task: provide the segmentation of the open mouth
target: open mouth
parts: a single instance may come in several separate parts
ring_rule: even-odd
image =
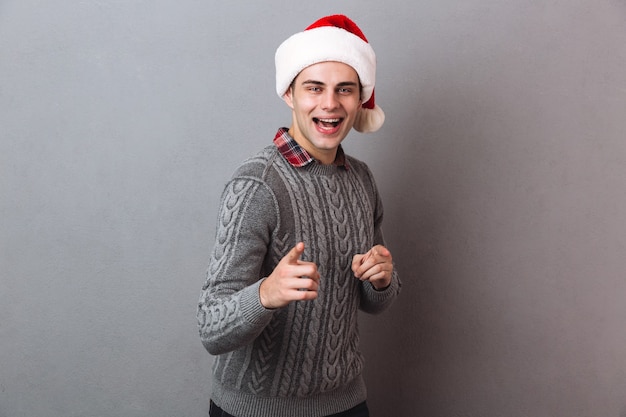
[[[336,128],[342,121],[344,119],[338,118],[324,118],[326,119],[318,118],[313,118],[313,122],[319,127],[323,129],[327,129],[328,130]]]

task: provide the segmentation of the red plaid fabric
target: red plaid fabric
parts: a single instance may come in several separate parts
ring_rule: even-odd
[[[287,127],[280,127],[273,141],[281,154],[293,167],[302,167],[316,161],[315,159],[289,135]],[[334,164],[348,169],[349,167],[345,157],[345,154],[341,146],[339,146]]]

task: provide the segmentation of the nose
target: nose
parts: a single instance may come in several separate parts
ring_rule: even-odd
[[[325,91],[322,98],[321,107],[323,110],[328,111],[333,110],[339,107],[339,101],[335,92],[329,89]]]

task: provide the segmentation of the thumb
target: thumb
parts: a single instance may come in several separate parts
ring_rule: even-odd
[[[303,254],[304,250],[304,242],[300,242],[295,245],[285,257],[287,263],[292,264],[297,264],[298,261],[301,255]]]
[[[376,253],[384,257],[388,257],[392,255],[391,254],[389,250],[385,247],[381,245],[377,245],[374,249],[375,253]]]

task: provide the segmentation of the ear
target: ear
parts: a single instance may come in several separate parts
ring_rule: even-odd
[[[294,109],[293,100],[293,88],[290,86],[287,90],[283,96],[283,99],[286,103],[292,110]]]

